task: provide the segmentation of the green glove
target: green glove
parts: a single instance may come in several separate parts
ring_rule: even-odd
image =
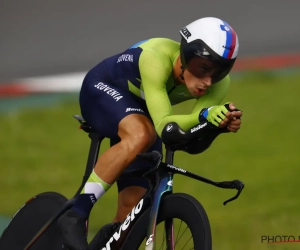
[[[228,102],[223,105],[217,105],[202,109],[199,115],[199,120],[200,122],[204,120],[206,120],[216,126],[219,127],[220,122],[226,117],[226,112],[227,114],[228,110],[225,106],[227,104],[229,104],[229,102]]]

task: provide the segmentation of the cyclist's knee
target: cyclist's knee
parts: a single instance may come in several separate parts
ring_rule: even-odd
[[[120,122],[119,127],[119,135],[122,141],[127,144],[129,148],[135,149],[140,152],[147,150],[156,140],[157,135],[153,125],[149,119],[146,116],[134,114],[125,118]]]
[[[150,128],[145,126],[141,126],[141,127],[131,134],[129,141],[131,144],[132,142],[132,146],[140,148],[140,151],[144,151],[149,149],[148,148],[156,141],[156,134],[154,130],[154,128]]]

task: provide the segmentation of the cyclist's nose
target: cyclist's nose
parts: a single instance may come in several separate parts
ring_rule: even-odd
[[[211,86],[212,82],[212,77],[207,77],[203,79],[203,81],[207,87]]]

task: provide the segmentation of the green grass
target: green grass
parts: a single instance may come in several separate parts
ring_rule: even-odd
[[[213,249],[232,250],[299,249],[300,243],[272,244],[261,244],[261,235],[300,235],[299,218],[300,220],[298,191],[300,187],[298,174],[300,162],[298,150],[299,146],[299,109],[300,75],[296,73],[290,74],[277,74],[273,73],[246,74],[233,79],[230,91],[224,102],[233,100],[237,107],[243,110],[242,129],[236,134],[225,134],[216,139],[211,148],[200,155],[191,155],[181,152],[175,153],[175,165],[217,181],[239,179],[245,182],[245,189],[238,200],[223,206],[222,202],[235,195],[235,191],[221,189],[176,175],[174,182],[175,192],[186,192],[196,197],[203,205],[209,217],[213,235]],[[70,199],[79,186],[85,166],[89,145],[87,134],[78,129],[78,124],[71,116],[80,112],[77,100],[57,104],[55,106],[31,109],[0,115],[0,158],[1,162],[0,173],[1,193],[0,214],[11,216],[30,197],[43,191],[58,191]],[[110,221],[116,212],[116,203],[117,191],[115,185],[111,190],[97,202],[92,212],[90,226],[92,231],[96,231],[98,227]],[[186,112],[193,102],[191,101],[174,107],[176,112]],[[104,142],[101,152],[107,148],[107,141]]]

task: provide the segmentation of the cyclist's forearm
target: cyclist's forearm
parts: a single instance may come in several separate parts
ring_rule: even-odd
[[[166,124],[172,122],[176,122],[179,126],[181,129],[186,130],[194,126],[199,123],[199,114],[195,113],[191,113],[193,114],[183,115],[174,115],[166,116],[162,119],[156,124],[154,124],[155,126],[155,128],[159,136],[161,136],[162,131]]]

